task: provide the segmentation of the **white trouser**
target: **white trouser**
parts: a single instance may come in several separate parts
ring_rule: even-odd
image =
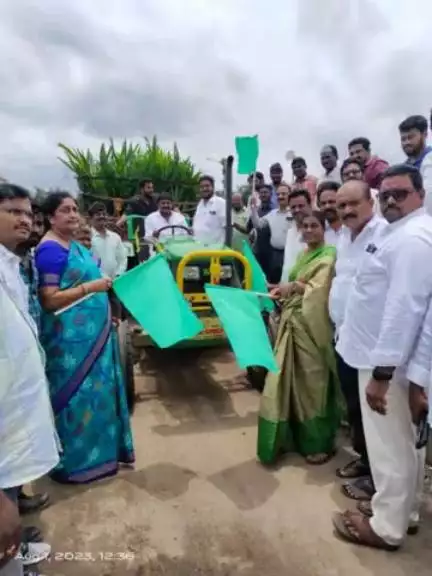
[[[363,424],[371,470],[376,492],[372,499],[373,517],[370,522],[373,531],[390,545],[400,545],[405,538],[409,523],[419,522],[419,509],[423,490],[425,450],[415,450],[416,430],[412,423],[408,397],[408,382],[396,377],[391,381],[387,397],[387,412],[385,416],[371,410],[366,399],[366,387],[372,375],[371,370],[359,370],[359,387]]]

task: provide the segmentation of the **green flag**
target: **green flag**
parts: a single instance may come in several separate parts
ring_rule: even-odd
[[[195,337],[205,327],[192,311],[175,283],[173,276],[168,264],[162,255],[158,255],[127,272],[113,282],[113,289],[120,300],[133,316],[160,348],[165,348],[171,346],[183,340]]]
[[[248,261],[252,269],[252,291],[260,293],[268,293],[268,290],[266,277],[250,246],[248,242],[244,240],[242,250],[243,254]],[[272,312],[274,309],[274,302],[268,298],[260,298],[260,303],[262,311]]]
[[[236,137],[235,141],[238,163],[237,170],[238,174],[249,174],[256,171],[258,157],[259,155],[259,146],[258,135],[253,136],[243,137]]]
[[[261,366],[273,372],[279,371],[261,313],[259,301],[256,294],[237,288],[225,287],[206,284],[205,290],[220,320],[240,367],[245,368],[249,366]]]

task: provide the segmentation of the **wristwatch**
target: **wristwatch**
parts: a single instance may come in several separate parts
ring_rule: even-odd
[[[372,373],[372,378],[378,382],[382,381],[382,382],[391,380],[392,379],[395,368],[393,367],[375,367]]]

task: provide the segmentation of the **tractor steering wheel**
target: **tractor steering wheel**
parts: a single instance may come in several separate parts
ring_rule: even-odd
[[[192,231],[186,226],[182,225],[168,225],[156,230],[153,234],[154,238],[159,238],[161,232],[165,230],[170,229],[172,233],[172,237],[174,234],[175,229],[180,229],[187,232],[188,235],[191,236],[193,235]]]

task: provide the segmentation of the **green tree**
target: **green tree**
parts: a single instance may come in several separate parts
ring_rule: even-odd
[[[138,182],[144,178],[152,179],[157,193],[166,192],[170,193],[175,200],[182,202],[196,200],[198,185],[200,174],[196,169],[190,158],[182,158],[175,143],[172,151],[163,150],[158,144],[156,136],[150,140],[145,137],[145,146],[124,141],[117,150],[112,140],[107,144],[102,144],[98,155],[93,155],[91,151],[68,147],[63,143],[58,144],[64,155],[58,159],[74,173],[80,191],[85,194],[109,198],[128,198],[136,194]]]

